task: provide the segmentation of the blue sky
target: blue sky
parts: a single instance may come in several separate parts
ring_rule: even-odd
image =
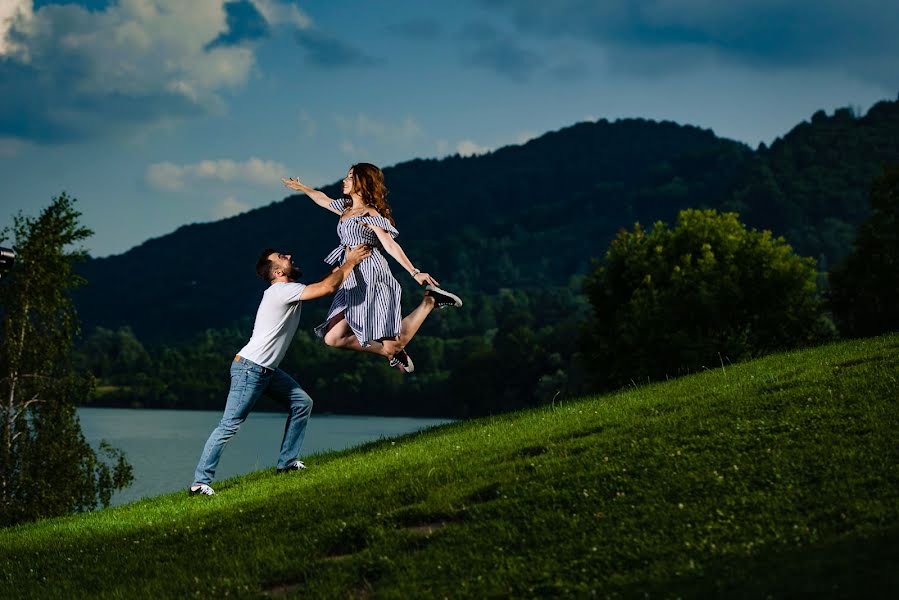
[[[317,186],[339,180],[352,162],[367,161],[386,166],[414,158],[480,153],[585,120],[642,117],[697,125],[752,145],[773,140],[817,110],[851,106],[863,111],[880,99],[895,99],[899,90],[899,9],[881,1],[676,0],[610,1],[564,0],[351,1],[239,0],[0,0],[0,228],[19,210],[32,215],[63,189],[78,198],[85,224],[96,231],[87,246],[96,257],[119,252],[188,223],[215,220],[284,198],[280,176],[297,176]]]

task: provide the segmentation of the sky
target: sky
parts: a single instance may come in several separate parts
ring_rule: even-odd
[[[93,256],[116,254],[189,223],[213,221],[280,200],[288,194],[279,178],[294,175],[313,187],[337,182],[352,163],[366,161],[385,167],[412,159],[480,154],[583,121],[637,117],[696,125],[753,146],[771,142],[817,111],[849,106],[862,113],[879,100],[895,100],[899,91],[899,5],[881,0],[605,0],[457,0],[448,3],[423,0],[0,0],[0,229],[10,224],[15,213],[35,215],[63,190],[77,199],[84,224],[96,232],[85,245]]]

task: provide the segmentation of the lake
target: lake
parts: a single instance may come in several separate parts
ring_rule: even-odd
[[[152,410],[144,409],[78,408],[78,414],[85,437],[96,450],[101,438],[124,451],[134,470],[134,482],[130,487],[113,495],[112,506],[147,497],[185,489],[192,483],[194,471],[206,440],[221,418],[221,411]],[[451,421],[444,419],[364,416],[318,415],[313,414],[308,425],[300,458],[330,450],[340,450],[383,438],[401,435]],[[261,413],[251,414],[238,433],[227,445],[216,473],[217,480],[265,468],[274,468],[283,435],[286,413]]]

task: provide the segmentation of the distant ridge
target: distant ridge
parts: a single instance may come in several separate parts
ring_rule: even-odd
[[[768,147],[755,149],[696,127],[638,119],[581,123],[545,134],[522,145],[501,148],[487,155],[413,160],[384,169],[402,245],[417,263],[460,290],[490,294],[504,287],[538,287],[563,284],[586,269],[591,258],[601,256],[617,228],[672,219],[682,207],[709,207],[738,211],[749,224],[782,233],[800,252],[819,258],[824,266],[848,252],[856,224],[867,215],[867,191],[881,164],[899,160],[899,103],[884,101],[861,117],[844,108],[829,116],[820,111]],[[86,327],[129,325],[142,340],[185,339],[201,331],[251,318],[263,286],[253,276],[253,264],[260,248],[270,246],[292,250],[310,280],[327,270],[321,259],[336,243],[334,216],[300,195],[290,197],[221,221],[183,226],[170,234],[146,241],[123,254],[89,261],[80,271],[90,282],[75,298]],[[324,308],[312,306],[304,320],[310,324]],[[339,191],[335,183],[322,189],[334,197]]]

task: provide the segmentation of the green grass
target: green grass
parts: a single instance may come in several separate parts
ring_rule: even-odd
[[[215,498],[189,498],[181,492],[94,513],[44,521],[0,532],[0,597],[277,597],[587,597],[897,597],[899,590],[899,334],[773,356],[668,382],[534,410],[458,423],[342,452],[310,457],[307,472],[282,476],[260,472],[218,483]]]

